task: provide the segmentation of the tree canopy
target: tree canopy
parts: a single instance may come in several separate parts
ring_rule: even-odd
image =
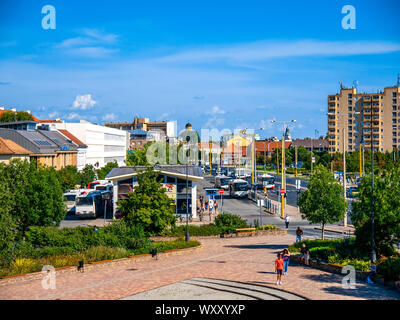
[[[158,179],[159,174],[150,167],[137,176],[138,184],[134,188],[133,192],[129,194],[127,199],[119,200],[117,204],[124,216],[125,221],[131,226],[140,225],[147,234],[158,234],[163,231],[169,226],[174,225],[176,221],[176,217],[172,208],[172,200],[166,195],[166,191],[157,179]]]
[[[342,195],[343,191],[341,186],[330,172],[323,165],[317,165],[311,176],[309,187],[306,191],[301,194],[298,204],[303,217],[312,223],[322,224],[322,238],[324,238],[324,228],[326,224],[338,222],[343,218],[347,208],[347,203]]]
[[[359,190],[358,200],[353,204],[352,215],[352,221],[356,229],[356,242],[360,248],[364,248],[367,253],[371,250],[372,217],[371,212],[373,199],[374,218],[375,248],[378,254],[383,255],[391,255],[394,251],[394,245],[400,241],[400,166],[396,165],[393,169],[384,171],[379,175],[374,175],[374,191],[372,195],[372,176],[366,176],[362,179]]]
[[[0,115],[0,122],[10,122],[21,121],[34,120],[32,115],[30,113],[23,111],[14,112],[12,111],[6,111]]]

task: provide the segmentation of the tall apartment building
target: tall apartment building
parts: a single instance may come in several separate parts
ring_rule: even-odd
[[[328,95],[328,130],[329,152],[332,153],[338,152],[343,153],[344,148],[346,152],[352,152],[359,149],[360,145],[364,145],[365,149],[371,149],[371,141],[375,151],[386,152],[400,147],[400,76],[397,85],[390,87],[385,87],[384,91],[380,91],[376,93],[358,93],[356,87],[349,88],[341,87],[340,93],[333,95]]]

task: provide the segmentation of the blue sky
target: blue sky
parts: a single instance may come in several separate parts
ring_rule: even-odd
[[[178,130],[189,120],[195,128],[265,128],[262,136],[280,135],[281,127],[270,124],[270,120],[298,120],[291,133],[295,137],[314,136],[315,128],[323,135],[327,130],[326,117],[327,95],[336,93],[339,89],[338,81],[342,80],[344,85],[351,86],[354,80],[358,80],[360,91],[375,91],[395,84],[400,70],[400,1],[275,1],[188,1],[111,1],[1,0],[0,5],[0,105],[29,110],[41,119],[60,118],[70,122],[84,119],[99,123],[107,121],[131,121],[134,116],[148,117],[152,120],[178,120]],[[56,8],[56,30],[42,30],[42,6],[50,4]],[[341,25],[343,5],[353,5],[356,10],[356,30],[344,30]]]

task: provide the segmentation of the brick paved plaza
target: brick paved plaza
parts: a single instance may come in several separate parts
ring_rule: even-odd
[[[264,236],[220,239],[218,238],[201,240],[203,246],[190,252],[160,257],[158,260],[149,259],[141,260],[130,259],[115,263],[103,264],[81,273],[75,271],[57,273],[56,289],[43,290],[41,280],[13,279],[0,280],[0,299],[121,299],[132,295],[193,278],[210,278],[244,282],[281,289],[300,295],[309,299],[345,300],[350,299],[399,299],[400,295],[396,292],[383,286],[375,285],[371,286],[364,283],[357,283],[355,290],[343,289],[341,285],[342,276],[302,266],[290,266],[288,275],[284,276],[282,286],[276,286],[273,262],[277,252],[286,247],[294,241],[294,236],[290,235],[283,236]]]

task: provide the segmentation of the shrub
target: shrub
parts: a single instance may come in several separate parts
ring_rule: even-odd
[[[377,272],[382,275],[383,275],[386,280],[394,280],[392,281],[400,280],[400,257],[398,256],[393,256],[385,259],[384,258],[382,262],[378,263],[377,268]]]
[[[87,250],[83,253],[85,262],[97,261],[106,260],[118,259],[128,257],[130,254],[131,256],[130,252],[123,248],[117,248],[101,246],[96,246],[98,247],[92,247]]]
[[[270,225],[266,224],[268,225],[263,225],[257,228],[259,230],[276,230],[277,228],[277,227],[273,225]]]
[[[345,265],[349,265],[353,266],[356,270],[363,271],[368,271],[370,268],[370,261],[355,259],[346,259],[342,258],[337,254],[328,257],[328,262],[345,266]]]
[[[315,247],[310,249],[310,255],[311,257],[316,259],[320,259],[324,261],[327,261],[329,257],[335,253],[335,248],[331,247]]]
[[[225,232],[233,232],[238,228],[245,228],[249,227],[246,221],[241,217],[237,215],[229,214],[226,213],[218,215],[215,219],[215,225]]]
[[[221,234],[222,231],[220,227],[218,227],[214,224],[209,224],[205,225],[202,225],[198,226],[194,225],[189,225],[189,234],[192,236],[208,236],[217,235]],[[176,226],[162,233],[162,235],[167,236],[176,236],[181,237],[185,236],[186,232],[186,226],[182,225],[178,226]]]
[[[183,238],[179,238],[179,239],[172,241],[162,241],[154,242],[153,245],[157,250],[157,252],[161,252],[167,250],[175,249],[180,248],[187,248],[194,247],[200,245],[200,242],[192,240],[188,242],[186,242]]]
[[[12,261],[10,267],[11,274],[29,273],[37,271],[40,267],[40,263],[37,261],[32,259],[26,258],[18,258],[14,260],[16,261]]]

